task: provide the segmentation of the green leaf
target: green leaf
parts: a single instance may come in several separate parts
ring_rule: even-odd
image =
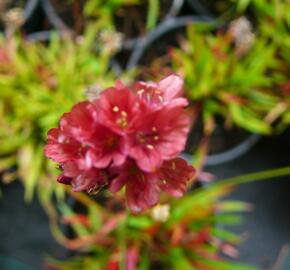
[[[215,220],[218,224],[231,225],[238,225],[242,223],[243,219],[240,215],[230,214],[226,214],[222,213],[224,214],[219,214],[215,215]]]
[[[245,10],[251,2],[251,0],[236,0],[238,1],[237,4],[237,10],[240,12],[244,12]]]
[[[222,240],[235,244],[239,243],[241,240],[239,236],[229,231],[224,230],[217,227],[213,227],[211,232],[213,236],[214,236]]]
[[[78,236],[82,236],[90,234],[89,233],[88,229],[80,223],[78,222],[73,222],[71,225],[74,230]],[[76,214],[68,205],[64,203],[60,203],[59,206],[59,208],[64,218],[67,217],[67,218],[75,216]]]
[[[250,132],[264,134],[270,134],[271,132],[271,128],[268,123],[265,122],[254,115],[253,114],[246,106],[240,106],[233,103],[229,105],[229,107],[233,120],[237,125],[242,127],[250,131]]]
[[[35,188],[36,185],[41,173],[42,165],[44,158],[42,145],[36,146],[38,147],[34,150],[32,144],[31,146],[31,151],[28,155],[32,154],[32,156],[27,156],[29,164],[28,165],[27,169],[29,170],[26,175],[27,176],[23,179],[25,186],[25,199],[26,201],[30,201],[32,200]]]
[[[174,248],[170,250],[168,260],[170,261],[170,265],[172,270],[181,270],[179,269],[186,270],[194,270],[196,269],[191,263],[187,257],[185,256],[184,251],[180,248]]]
[[[138,265],[137,270],[149,270],[150,268],[150,260],[148,256],[147,257],[145,251],[142,255],[141,257],[140,255],[140,261]]]
[[[146,24],[146,29],[149,30],[153,29],[156,25],[158,18],[159,8],[160,4],[159,1],[161,0],[147,0],[149,1],[148,6],[148,10]]]
[[[243,212],[248,210],[251,209],[251,205],[247,203],[240,201],[235,201],[225,200],[227,201],[222,201],[218,203],[218,210],[222,212],[234,212],[241,211]]]
[[[127,223],[129,227],[141,230],[141,229],[145,229],[151,226],[154,222],[148,217],[147,216],[143,216],[139,215],[140,216],[134,216],[130,215],[128,218]]]
[[[217,260],[200,257],[195,258],[202,264],[213,269],[220,270],[258,270],[258,268],[254,266],[247,265],[234,262],[224,262],[220,260]]]
[[[89,210],[89,214],[88,216],[91,223],[92,230],[95,231],[96,231],[102,226],[101,217],[100,209],[97,207],[93,205],[90,205]]]

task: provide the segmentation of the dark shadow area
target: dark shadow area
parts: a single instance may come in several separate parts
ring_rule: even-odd
[[[0,253],[1,261],[8,258],[11,259],[11,265],[13,264],[13,260],[17,260],[25,264],[36,268],[37,269],[41,269],[45,256],[62,257],[67,253],[61,246],[56,243],[51,234],[49,228],[48,219],[36,198],[32,203],[28,204],[23,201],[24,194],[23,188],[19,182],[9,185],[1,187],[3,193],[0,202],[0,236],[1,240],[0,245]],[[0,265],[0,269],[4,270],[2,265]]]
[[[289,210],[290,198],[289,194],[290,188],[290,177],[283,177],[242,185],[229,196],[230,199],[241,200],[253,204],[254,208],[252,212],[244,215],[244,220],[243,224],[231,229],[234,231],[245,236],[245,240],[239,247],[241,261],[253,264],[259,266],[263,269],[271,269],[276,261],[280,251],[284,245],[290,243],[290,219]],[[283,136],[274,138],[264,138],[248,153],[238,159],[223,165],[208,168],[208,171],[212,172],[220,179],[231,177],[257,171],[259,171],[290,165],[289,145]]]

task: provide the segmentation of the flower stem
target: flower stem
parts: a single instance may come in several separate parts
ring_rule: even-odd
[[[123,221],[122,219],[120,226],[119,227],[118,237],[119,239],[119,245],[120,251],[121,253],[119,266],[120,270],[125,270],[126,268],[126,258],[127,246],[126,241],[127,225],[127,221],[130,214],[130,213],[127,208],[126,215],[126,216]]]
[[[212,185],[215,185],[213,186],[226,185],[232,185],[243,184],[255,181],[259,181],[267,179],[271,179],[276,177],[280,177],[290,175],[290,166],[286,166],[288,167],[277,168],[263,171],[259,172],[251,173],[239,176],[229,178],[218,182]]]

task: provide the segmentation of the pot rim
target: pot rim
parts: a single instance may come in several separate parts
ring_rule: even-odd
[[[50,0],[39,0],[47,16],[50,23],[58,30],[66,32],[72,33],[73,31],[60,17],[57,13]],[[172,3],[167,14],[164,18],[156,27],[166,21],[177,16],[184,4],[184,0],[172,0]],[[128,49],[132,49],[136,43],[144,37],[140,36],[139,37],[127,39],[124,43],[123,48]]]
[[[261,135],[256,134],[252,134],[235,146],[225,151],[216,154],[208,155],[206,156],[205,161],[205,166],[214,166],[222,164],[233,160],[243,155],[253,148],[253,146],[261,139]],[[190,163],[192,163],[193,158],[194,160],[194,155],[191,155],[185,152],[181,153],[181,157],[182,157]]]
[[[199,23],[203,23],[217,27],[221,25],[218,21],[208,16],[202,15],[190,15],[188,16],[172,17],[166,20],[161,23],[154,29],[144,36],[139,38],[134,42],[135,44],[130,46],[135,47],[131,54],[127,64],[126,69],[130,69],[136,67],[136,66],[142,57],[147,48],[153,43],[167,33],[179,28],[185,27],[192,24]]]
[[[30,19],[39,3],[39,0],[27,0],[29,1],[25,4],[24,9],[24,19],[26,23],[29,19]]]

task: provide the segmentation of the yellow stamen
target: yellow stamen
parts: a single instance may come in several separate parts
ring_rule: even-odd
[[[172,162],[172,169],[175,170],[176,169],[176,165],[175,162]]]

